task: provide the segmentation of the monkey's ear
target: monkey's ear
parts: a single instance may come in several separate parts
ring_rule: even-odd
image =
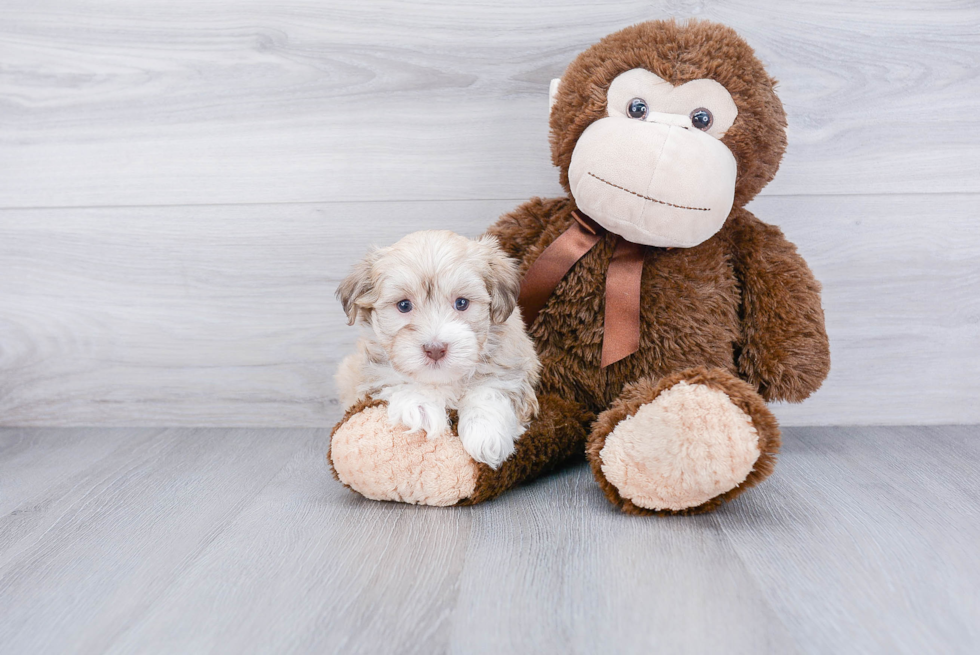
[[[489,309],[492,322],[498,324],[505,322],[512,314],[517,304],[521,286],[521,281],[516,262],[505,254],[499,246],[496,237],[485,235],[479,238],[478,242],[485,250],[486,261],[488,265],[485,280],[490,297],[490,304]]]
[[[561,78],[555,78],[551,80],[549,90],[549,110],[553,109],[554,104],[557,100],[557,96],[561,82]]]
[[[341,282],[336,291],[336,296],[341,302],[348,319],[348,325],[354,325],[361,312],[368,314],[367,306],[371,304],[363,302],[374,290],[374,267],[383,252],[379,248],[368,253],[362,260],[355,264],[346,278]]]

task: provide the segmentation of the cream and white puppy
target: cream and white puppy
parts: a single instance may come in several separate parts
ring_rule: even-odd
[[[521,282],[514,262],[502,252],[493,236],[472,240],[448,231],[423,231],[408,235],[392,246],[371,251],[339,286],[337,294],[351,323],[366,327],[355,352],[341,362],[336,378],[341,400],[347,408],[366,397],[387,400],[389,420],[413,431],[424,430],[428,438],[440,437],[449,429],[448,410],[458,410],[458,433],[464,449],[475,460],[497,468],[514,452],[514,444],[538,409],[534,388],[541,369],[533,345],[526,333],[516,304]]]

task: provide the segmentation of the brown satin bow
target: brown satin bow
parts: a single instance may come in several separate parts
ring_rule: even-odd
[[[640,337],[640,295],[644,247],[618,236],[606,278],[604,328],[601,366],[605,367],[626,357],[638,349]],[[522,283],[519,300],[525,325],[530,327],[558,284],[572,267],[600,241],[605,230],[592,219],[577,211],[572,211],[575,222],[541,253],[527,271]]]

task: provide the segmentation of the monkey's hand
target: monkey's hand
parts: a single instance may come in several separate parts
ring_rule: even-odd
[[[742,288],[742,326],[739,344],[738,368],[741,376],[756,387],[766,401],[782,400],[799,402],[818,389],[829,372],[830,364],[829,344],[825,328],[820,296],[820,286],[803,259],[778,228],[765,224],[744,210],[734,216],[733,246],[734,262]]]

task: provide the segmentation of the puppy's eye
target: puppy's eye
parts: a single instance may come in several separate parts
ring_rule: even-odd
[[[629,101],[626,114],[631,118],[638,119],[644,119],[648,112],[648,107],[646,102],[640,98],[634,98]]]
[[[468,308],[469,304],[469,300],[465,298],[457,298],[455,301],[454,306],[457,311],[464,311]]]
[[[411,311],[413,307],[411,301],[405,299],[397,303],[397,309],[402,313],[407,313]]]
[[[694,127],[700,130],[706,130],[710,128],[713,123],[713,116],[709,109],[703,108],[699,108],[691,112],[690,116],[693,127]]]

